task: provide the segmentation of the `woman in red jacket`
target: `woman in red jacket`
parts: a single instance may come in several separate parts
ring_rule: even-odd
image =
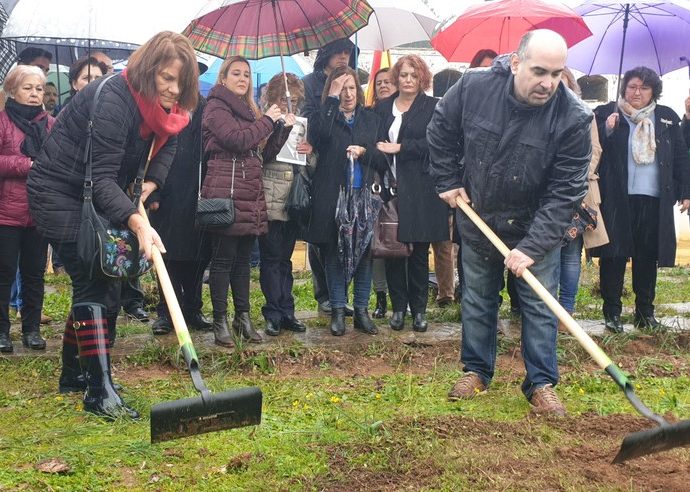
[[[45,349],[45,341],[40,334],[40,323],[44,289],[44,271],[46,263],[47,241],[38,233],[29,213],[26,185],[28,172],[52,125],[53,119],[43,108],[43,91],[46,79],[41,69],[33,66],[19,65],[8,74],[4,82],[4,90],[8,97],[4,111],[0,112],[0,352],[9,353],[14,350],[9,334],[10,326],[9,309],[10,289],[15,278],[18,262],[20,268],[23,294],[22,323],[22,342],[25,347],[37,350]]]
[[[251,342],[261,342],[262,338],[253,327],[249,315],[250,252],[256,237],[268,231],[268,220],[262,180],[262,159],[259,148],[273,134],[276,123],[281,117],[280,107],[272,105],[263,116],[253,100],[252,78],[248,60],[235,56],[226,60],[221,67],[216,85],[210,91],[202,122],[204,148],[209,158],[207,172],[202,189],[202,198],[233,198],[235,210],[235,222],[228,228],[211,232],[212,254],[209,283],[213,310],[213,327],[216,344],[228,347],[233,346],[233,339],[228,329],[227,312],[228,289],[231,285],[235,312],[232,327],[235,335]]]

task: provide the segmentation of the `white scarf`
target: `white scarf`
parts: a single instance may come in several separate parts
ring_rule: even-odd
[[[639,165],[648,165],[653,163],[655,159],[656,149],[655,132],[654,123],[650,117],[653,113],[656,107],[656,102],[653,101],[647,106],[638,110],[634,108],[621,97],[618,101],[618,107],[631,121],[637,125],[634,133],[632,137],[632,154],[634,162]]]

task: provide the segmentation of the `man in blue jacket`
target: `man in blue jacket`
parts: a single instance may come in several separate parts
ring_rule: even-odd
[[[472,398],[486,390],[494,374],[499,296],[504,265],[518,277],[528,268],[553,295],[557,292],[561,242],[575,209],[585,195],[588,166],[591,154],[591,113],[576,96],[560,83],[567,56],[567,45],[561,36],[550,30],[536,30],[524,35],[516,53],[497,57],[490,68],[469,70],[438,104],[427,131],[433,175],[440,198],[455,208],[457,198],[465,200],[512,250],[505,260],[463,213],[457,212],[462,243],[464,273],[461,358],[464,374],[448,394],[451,400]],[[565,415],[566,411],[553,389],[559,378],[556,353],[557,320],[547,307],[520,277],[517,285],[522,307],[522,352],[527,374],[521,389],[535,412]]]

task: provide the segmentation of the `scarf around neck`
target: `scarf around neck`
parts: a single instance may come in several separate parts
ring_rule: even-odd
[[[6,102],[5,109],[8,116],[14,125],[18,127],[26,136],[20,146],[21,153],[34,160],[47,136],[47,125],[48,121],[47,114],[39,104],[39,106],[27,105],[19,103],[13,98],[8,98]]]
[[[148,140],[152,135],[156,137],[151,154],[152,159],[165,144],[170,137],[178,134],[186,127],[190,120],[188,112],[180,109],[177,103],[168,112],[162,107],[157,100],[153,101],[146,98],[132,87],[127,77],[127,68],[122,72],[127,84],[128,88],[136,103],[142,118],[142,122],[140,126],[140,135],[144,140]]]
[[[647,106],[638,110],[634,108],[626,101],[621,97],[617,103],[619,110],[636,125],[632,138],[632,154],[634,162],[639,165],[646,165],[653,164],[655,160],[656,150],[655,132],[654,123],[651,118],[657,103],[653,101]]]

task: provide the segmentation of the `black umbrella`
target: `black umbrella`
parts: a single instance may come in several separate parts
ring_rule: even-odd
[[[344,269],[346,284],[351,281],[359,263],[365,255],[373,236],[374,224],[381,207],[381,201],[373,196],[371,190],[365,186],[357,189],[353,188],[354,172],[354,159],[350,155],[348,179],[346,186],[340,188],[336,209],[336,223],[338,227],[338,250],[340,259]]]

